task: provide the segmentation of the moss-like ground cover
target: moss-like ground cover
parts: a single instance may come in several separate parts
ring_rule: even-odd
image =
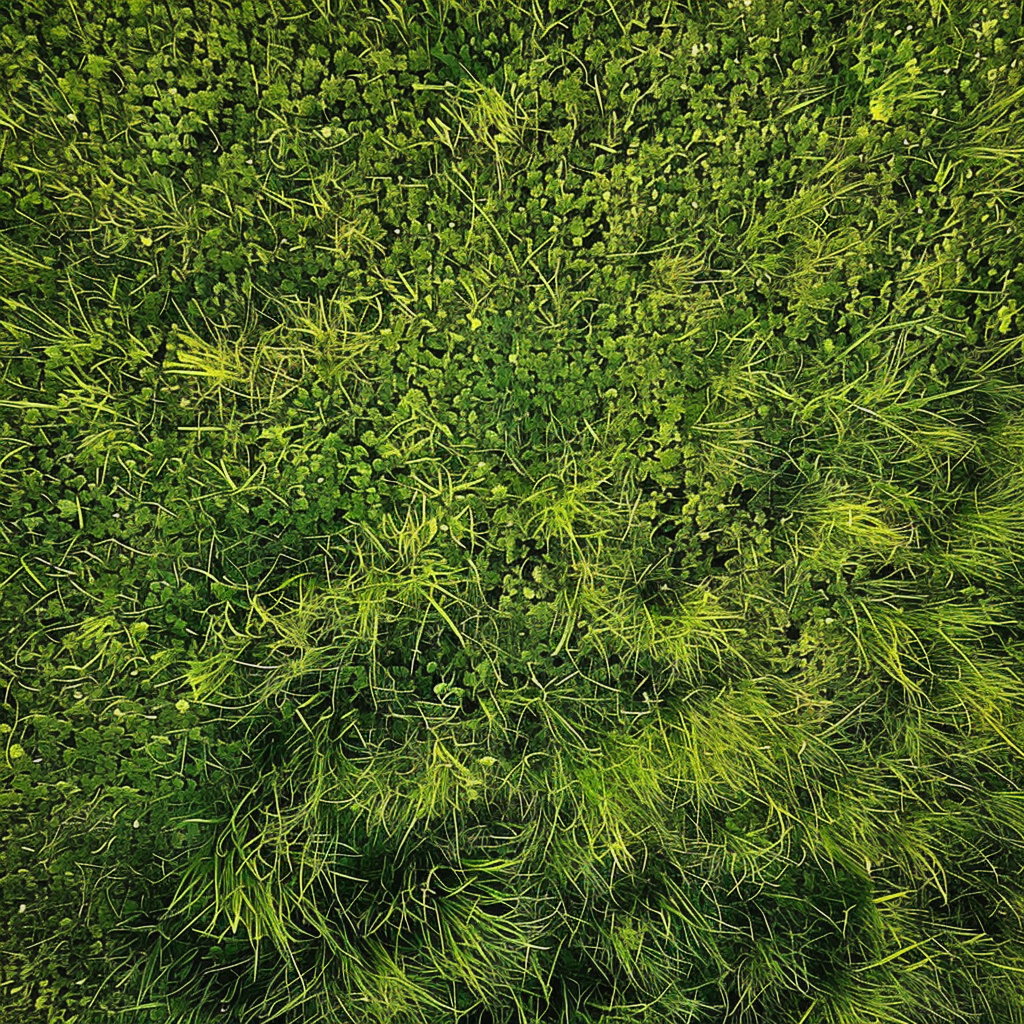
[[[0,1020],[5,1024],[443,1024],[1007,1024],[1024,1021],[1024,215],[1024,47],[1020,3],[547,0],[5,0],[0,15]]]

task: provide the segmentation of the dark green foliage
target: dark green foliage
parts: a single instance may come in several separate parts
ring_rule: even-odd
[[[1024,1022],[1024,680],[1024,448],[1021,8],[1007,4],[841,3],[404,0],[9,1],[0,20],[0,359],[0,1022],[564,1024],[918,1024]]]

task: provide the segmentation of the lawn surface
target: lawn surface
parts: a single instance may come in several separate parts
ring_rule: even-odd
[[[0,1023],[13,1024],[1016,1024],[1024,1020],[1024,41],[1020,3],[522,0],[6,0],[0,31]]]

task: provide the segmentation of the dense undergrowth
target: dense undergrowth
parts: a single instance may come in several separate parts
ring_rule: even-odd
[[[999,1024],[1024,1021],[1024,642],[1024,379],[1024,83],[1019,3],[768,3],[221,0],[9,0],[0,14],[0,617],[0,921],[0,1020],[6,1024],[276,1022]]]

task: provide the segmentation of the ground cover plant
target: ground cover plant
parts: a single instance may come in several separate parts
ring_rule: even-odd
[[[1024,78],[1020,3],[514,0],[7,0],[0,15],[0,1005],[2,1024],[271,1024],[662,1024],[1010,1024],[1024,1020],[1024,646],[1021,629],[1024,552]]]

